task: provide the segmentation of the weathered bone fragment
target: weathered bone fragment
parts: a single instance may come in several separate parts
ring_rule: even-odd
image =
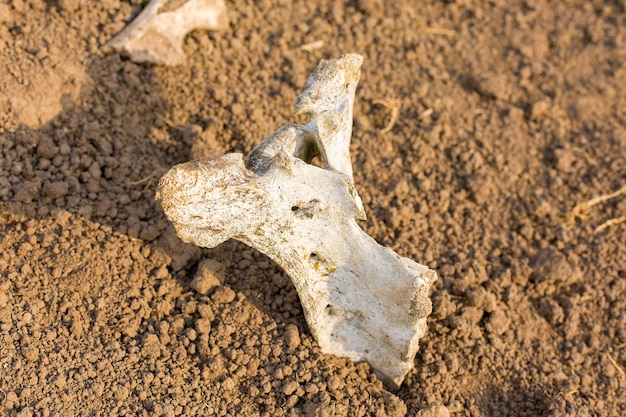
[[[348,357],[356,361],[368,361],[376,372],[393,387],[399,387],[408,371],[412,368],[419,341],[426,329],[426,317],[432,312],[428,289],[438,277],[435,272],[378,244],[360,229],[355,220],[366,218],[361,201],[354,187],[349,152],[354,94],[360,74],[362,56],[351,54],[336,60],[322,61],[307,81],[296,102],[296,112],[310,114],[311,120],[305,125],[285,125],[264,140],[245,158],[240,154],[228,154],[218,158],[189,162],[175,166],[160,181],[157,194],[166,215],[183,240],[205,247],[213,247],[232,237],[266,254],[286,271],[298,291],[305,316],[313,334],[324,352]],[[310,163],[315,156],[321,157],[324,169]]]
[[[229,22],[226,7],[224,0],[152,0],[133,22],[131,23],[105,45],[118,50],[125,51],[133,62],[144,62],[168,65],[176,65],[184,60],[183,43],[185,35],[196,29],[219,30],[228,27]]]

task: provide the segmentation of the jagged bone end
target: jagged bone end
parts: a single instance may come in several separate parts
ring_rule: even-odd
[[[352,177],[352,167],[349,152],[352,131],[354,98],[357,85],[360,78],[363,56],[356,54],[346,54],[339,59],[331,60],[322,60],[308,78],[296,100],[295,107],[296,114],[309,114],[313,120],[305,127],[315,139],[317,145],[322,158],[328,167]]]
[[[360,229],[355,219],[364,217],[363,206],[353,183],[349,154],[349,142],[346,138],[351,132],[353,98],[362,58],[355,55],[347,55],[337,60],[323,61],[314,72],[298,98],[299,108],[311,115],[311,121],[305,125],[285,125],[264,140],[245,158],[239,154],[228,154],[218,158],[181,164],[171,169],[160,181],[157,195],[169,220],[173,222],[181,239],[206,247],[212,247],[230,238],[239,240],[267,255],[283,268],[292,280],[299,294],[305,317],[313,335],[324,352],[368,362],[390,388],[398,388],[412,367],[419,343],[426,330],[426,318],[431,312],[429,289],[437,277],[435,272],[380,245]],[[324,168],[311,165],[309,157],[316,152],[328,158]]]
[[[222,30],[228,27],[229,21],[225,0],[186,0],[175,2],[168,0],[152,0],[132,22],[108,42],[105,46],[121,52],[129,57],[133,62],[169,65],[177,65],[185,59],[183,44],[185,36],[193,30]]]

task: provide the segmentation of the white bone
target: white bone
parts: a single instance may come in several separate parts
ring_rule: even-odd
[[[365,217],[361,201],[354,187],[349,152],[354,94],[363,57],[351,53],[336,60],[322,61],[308,80],[297,100],[296,112],[311,114],[311,121],[305,125],[285,125],[260,143],[245,159],[242,154],[228,154],[218,158],[190,162],[175,166],[160,181],[157,195],[167,217],[174,225],[180,238],[204,247],[213,247],[230,238],[234,238],[266,254],[285,270],[296,286],[309,328],[324,352],[350,358],[356,361],[367,360],[379,376],[394,388],[399,387],[408,371],[412,368],[419,341],[426,329],[426,317],[432,312],[428,289],[438,277],[435,272],[378,244],[360,229],[355,219]],[[325,169],[309,163],[317,153],[323,158]]]
[[[196,29],[219,30],[228,27],[229,22],[226,7],[224,0],[152,0],[137,17],[137,18],[105,45],[118,50],[125,51],[133,62],[144,62],[168,65],[176,65],[184,60],[183,43],[185,35]]]

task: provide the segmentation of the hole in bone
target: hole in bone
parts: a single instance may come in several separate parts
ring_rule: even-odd
[[[312,219],[316,214],[319,210],[318,206],[320,201],[316,199],[313,199],[307,202],[303,201],[296,201],[294,205],[291,207],[291,211],[296,218],[305,219]]]
[[[314,139],[310,138],[307,138],[302,142],[299,154],[299,156],[305,163],[313,165],[322,168],[325,166],[325,162],[321,156],[321,153]]]
[[[318,259],[318,255],[314,252],[309,255],[309,259],[314,261]]]
[[[334,315],[334,311],[331,305],[329,304],[327,304],[324,310],[326,314],[330,316]]]

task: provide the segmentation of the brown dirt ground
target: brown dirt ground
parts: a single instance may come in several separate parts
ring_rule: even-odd
[[[427,1],[229,1],[231,29],[219,33],[193,32],[186,40],[187,63],[175,68],[135,64],[101,47],[143,8],[145,0],[3,0],[0,13],[0,415],[21,416],[125,415],[352,416],[626,416],[626,222],[596,231],[605,221],[626,215],[626,195],[589,208],[587,215],[569,223],[566,218],[576,204],[626,185],[626,4],[625,0]],[[179,244],[154,199],[156,181],[174,163],[231,151],[246,152],[280,125],[292,121],[293,99],[320,58],[331,58],[355,51],[366,57],[357,96],[352,149],[356,183],[370,218],[361,226],[378,241],[439,271],[441,277],[433,289],[434,310],[412,371],[399,392],[388,392],[367,366],[322,354],[307,329],[293,285],[277,266],[259,253],[233,241],[208,251]],[[376,102],[395,99],[399,115],[389,132],[383,132],[393,111]],[[323,47],[307,52],[300,46],[321,39]]]

